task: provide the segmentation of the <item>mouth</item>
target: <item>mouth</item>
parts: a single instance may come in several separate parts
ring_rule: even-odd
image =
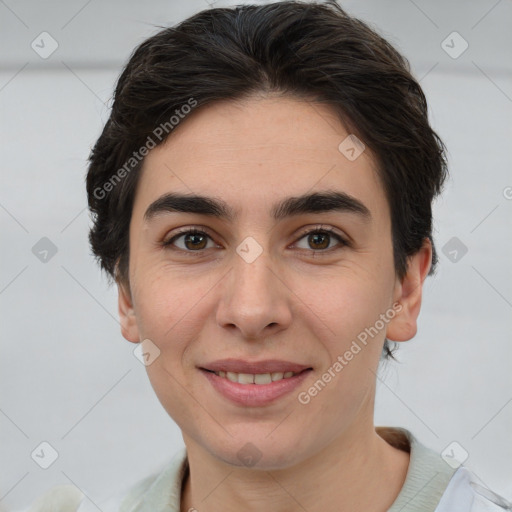
[[[210,393],[210,388],[218,396],[232,404],[245,407],[260,407],[269,406],[275,403],[280,399],[282,400],[300,387],[305,385],[304,382],[314,370],[309,367],[298,371],[258,373],[240,373],[222,370],[215,370],[203,368],[198,368],[209,383],[210,387],[205,389],[205,393]]]
[[[297,372],[290,371],[252,374],[248,373],[241,373],[226,371],[216,371],[200,368],[203,370],[235,383],[246,385],[254,384],[255,385],[266,385],[278,381],[291,378],[301,374],[310,370],[313,368],[307,368],[301,371]]]

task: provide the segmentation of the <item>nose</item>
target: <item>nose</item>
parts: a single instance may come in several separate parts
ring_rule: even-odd
[[[247,260],[237,254],[233,258],[233,265],[231,270],[223,281],[219,291],[221,295],[217,310],[217,322],[223,328],[238,332],[244,339],[260,340],[289,327],[292,319],[291,300],[293,294],[286,285],[277,265],[273,263],[267,252],[263,251],[254,261]]]

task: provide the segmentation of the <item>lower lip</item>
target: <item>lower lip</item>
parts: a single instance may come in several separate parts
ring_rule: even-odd
[[[237,382],[233,382],[226,378],[221,377],[212,372],[205,370],[201,370],[212,385],[220,394],[239,405],[250,406],[264,406],[291,392],[302,384],[312,370],[308,369],[290,378],[283,379],[267,384],[241,384]]]

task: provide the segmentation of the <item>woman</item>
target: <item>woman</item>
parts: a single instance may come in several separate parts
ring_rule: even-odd
[[[433,273],[437,260],[432,234],[432,200],[439,194],[447,174],[444,145],[429,125],[426,100],[404,57],[364,23],[347,15],[336,3],[314,4],[282,2],[267,5],[207,10],[146,40],[136,49],[118,81],[111,115],[91,154],[87,180],[89,207],[95,218],[89,241],[102,267],[117,283],[122,334],[129,341],[141,344],[141,357],[160,402],[182,431],[185,446],[166,467],[101,506],[102,510],[143,511],[296,510],[319,511],[387,510],[432,512],[498,510],[510,507],[502,498],[476,484],[474,475],[457,462],[426,448],[406,429],[373,426],[376,374],[380,361],[392,356],[391,342],[407,341],[416,335],[424,279]],[[53,510],[91,510],[96,507],[73,488],[53,489]]]

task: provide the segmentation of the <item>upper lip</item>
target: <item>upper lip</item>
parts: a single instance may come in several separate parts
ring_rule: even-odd
[[[217,360],[203,365],[200,368],[216,372],[221,371],[237,373],[260,374],[279,372],[286,372],[290,371],[296,373],[312,367],[310,366],[282,360],[265,360],[253,362],[241,360],[241,359],[228,358],[228,359]]]

